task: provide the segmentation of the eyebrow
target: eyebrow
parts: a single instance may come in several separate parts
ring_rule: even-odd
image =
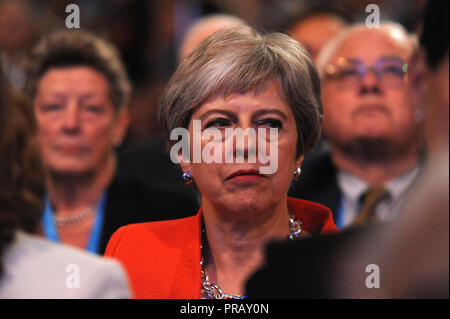
[[[213,114],[217,113],[225,115],[231,118],[235,119],[236,117],[235,113],[229,111],[217,109],[211,109],[200,116],[200,120],[203,120],[211,114]]]
[[[384,55],[379,57],[378,57],[375,62],[376,62],[382,59],[394,59],[396,60],[407,61],[401,57],[397,55]],[[357,61],[364,62],[359,58],[354,57],[350,57],[348,58],[344,58],[350,61]]]
[[[287,115],[283,112],[277,109],[261,109],[252,114],[252,117],[255,117],[267,114],[273,113],[279,115],[283,120],[287,120]],[[225,110],[217,109],[213,109],[206,112],[200,116],[200,120],[203,120],[211,114],[213,114],[217,113],[225,115],[233,119],[236,119],[237,117],[234,112],[232,112]]]
[[[259,116],[267,114],[274,113],[280,116],[283,120],[287,120],[287,115],[283,112],[277,109],[264,109],[260,110],[257,110],[259,111],[255,112],[254,116]]]

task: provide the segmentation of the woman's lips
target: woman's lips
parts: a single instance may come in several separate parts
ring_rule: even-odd
[[[233,173],[226,178],[227,182],[228,180],[239,181],[253,181],[258,180],[262,178],[265,178],[265,176],[260,174],[258,170],[252,169],[250,170],[239,170]]]
[[[77,155],[81,154],[85,151],[85,147],[77,145],[59,145],[57,148],[60,152],[73,155]]]

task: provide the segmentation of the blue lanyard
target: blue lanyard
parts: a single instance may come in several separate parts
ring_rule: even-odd
[[[86,250],[93,253],[98,253],[100,244],[103,223],[104,215],[104,211],[106,203],[106,194],[103,194],[99,203],[97,206],[97,212],[96,217],[87,245]],[[54,222],[53,213],[48,195],[45,200],[45,209],[42,218],[42,222],[45,234],[48,239],[54,242],[60,242],[56,226]]]
[[[340,229],[342,229],[344,222],[344,209],[343,200],[341,199],[339,203],[336,220],[336,226]]]

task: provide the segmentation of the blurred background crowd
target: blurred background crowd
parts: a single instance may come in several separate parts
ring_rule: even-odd
[[[377,239],[358,249],[374,252],[389,247],[381,255],[391,282],[411,280],[415,274],[397,277],[397,263],[407,270],[419,244],[430,254],[429,259],[416,264],[417,272],[430,274],[431,295],[422,291],[426,284],[417,282],[418,295],[402,291],[393,297],[448,296],[448,177],[440,174],[448,171],[448,30],[438,35],[434,31],[448,25],[448,14],[421,37],[426,0],[338,0],[334,1],[272,0],[0,0],[0,107],[0,155],[6,159],[0,166],[0,207],[6,217],[0,216],[0,257],[13,239],[16,228],[103,255],[110,237],[119,227],[129,224],[191,216],[200,209],[202,192],[200,188],[183,185],[192,183],[192,176],[183,174],[164,151],[165,133],[158,123],[158,106],[171,77],[183,59],[207,36],[225,26],[236,24],[248,25],[259,31],[275,31],[288,34],[300,42],[311,55],[307,60],[318,69],[317,80],[321,82],[321,102],[317,108],[325,114],[321,123],[324,134],[318,146],[296,168],[288,196],[320,203],[330,208],[332,228],[344,229],[394,220],[402,209],[411,215],[399,219],[399,231],[388,232],[383,246]],[[68,101],[63,115],[53,117],[48,110],[58,110],[58,103],[49,103],[46,94],[59,85],[72,95],[72,88],[92,89],[101,95],[104,84],[114,92],[103,101],[104,111],[97,121],[79,120],[92,105],[70,112]],[[321,250],[317,241],[311,241],[311,254],[326,271],[327,265],[351,269],[351,265],[339,265],[336,260],[352,260],[353,256],[343,258],[339,253],[340,242],[332,238]],[[69,4],[79,5],[81,30],[93,32],[100,40],[83,33],[49,37],[48,43],[41,40],[55,31],[67,30],[66,19],[71,13],[65,11]],[[68,146],[63,151],[79,161],[67,162],[57,157],[58,137],[80,137],[82,147]],[[364,23],[371,12],[365,10],[370,3],[379,6],[381,21],[395,22],[376,30],[365,28]],[[41,164],[28,159],[37,154],[27,153],[27,138],[34,140],[36,132],[45,178],[37,168],[35,177],[30,173]],[[18,279],[27,271],[14,266],[15,258],[12,248],[5,258],[6,271],[16,271]],[[117,294],[103,297],[129,297],[122,274],[115,274]],[[19,225],[13,213],[27,210],[29,226]],[[113,264],[89,265],[99,274],[104,267],[112,274],[118,271]],[[342,246],[351,252],[360,238],[344,231],[352,241]],[[352,121],[360,105],[367,108],[368,116]],[[418,197],[413,193],[405,206],[401,206],[416,179]],[[354,293],[339,293],[331,297],[362,296],[357,286]],[[129,83],[132,87],[128,103],[116,103],[115,88],[123,101],[128,100]],[[36,197],[27,197],[26,189],[36,188]],[[304,244],[294,249],[308,253],[307,239]],[[313,289],[319,287],[317,278],[310,275]],[[61,262],[62,251],[55,251],[52,257]],[[387,114],[377,124],[376,112]],[[19,207],[11,185],[17,186]],[[433,222],[421,230],[422,219]],[[14,92],[24,93],[30,98],[28,102]],[[305,297],[294,290],[288,297]],[[84,146],[93,157],[83,157]],[[311,271],[312,260],[301,273]],[[117,49],[117,58],[114,49],[100,39],[105,39]],[[130,81],[123,75],[120,58]],[[435,206],[426,215],[429,201]],[[85,257],[74,255],[82,265]],[[323,285],[327,290],[330,283],[323,278]],[[336,259],[324,260],[336,252]],[[31,119],[30,104],[36,118]],[[103,121],[110,110],[113,116]],[[375,136],[378,129],[386,135]],[[264,278],[260,281],[265,287],[268,281]],[[284,287],[276,287],[275,291],[284,291]],[[279,166],[286,170],[286,161]],[[18,257],[27,255],[19,250]],[[400,254],[406,259],[395,260]],[[295,260],[287,263],[296,267]]]
[[[81,28],[94,32],[110,40],[119,50],[126,67],[134,88],[130,108],[131,120],[127,137],[121,147],[151,141],[161,133],[156,120],[157,102],[163,88],[177,66],[178,54],[184,36],[196,20],[210,14],[229,14],[240,18],[257,29],[288,32],[295,35],[297,21],[310,11],[324,11],[331,12],[342,19],[342,23],[363,22],[368,15],[365,11],[367,4],[377,4],[381,9],[381,19],[399,22],[409,31],[418,31],[424,0],[393,0],[385,1],[363,0],[315,1],[289,0],[250,0],[246,1],[230,0],[100,0],[93,1],[84,0],[40,0],[36,1],[18,0],[1,0],[0,5],[0,51],[2,67],[13,87],[21,90],[25,81],[20,62],[22,56],[44,35],[52,31],[65,28],[65,20],[68,15],[65,11],[67,5],[73,3],[78,5],[80,9]],[[339,24],[329,26],[320,23],[312,26],[308,34],[314,34],[313,38],[320,37],[317,32],[330,33],[339,31]]]

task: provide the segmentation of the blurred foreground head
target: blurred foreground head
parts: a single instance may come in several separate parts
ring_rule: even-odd
[[[40,219],[42,207],[43,183],[42,174],[38,153],[33,143],[35,132],[35,124],[31,110],[26,99],[9,90],[0,72],[0,190],[0,255],[13,238],[15,232],[18,228],[28,232],[33,232]]]
[[[413,57],[411,64],[411,70],[410,93],[417,108],[422,109],[425,115],[426,128],[425,132],[426,136],[427,152],[431,155],[438,153],[444,148],[448,148],[449,138],[449,44],[448,39],[449,33],[448,8],[449,4],[448,1],[437,1],[433,0],[428,2],[426,7],[422,33],[420,37],[420,48]]]

